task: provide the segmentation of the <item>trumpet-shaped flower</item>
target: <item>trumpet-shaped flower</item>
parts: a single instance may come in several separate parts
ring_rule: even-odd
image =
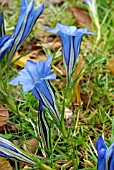
[[[22,86],[23,91],[26,92],[27,92],[34,89],[36,85],[43,89],[40,85],[41,84],[46,81],[43,80],[48,80],[55,79],[56,77],[56,75],[51,73],[50,70],[50,64],[52,60],[53,55],[52,55],[44,62],[41,61],[35,62],[31,60],[27,60],[25,67],[20,71],[18,76],[12,79],[9,83],[9,84],[16,85],[21,84]],[[36,97],[37,99],[37,94]]]
[[[109,147],[107,147],[103,138],[101,137],[103,136],[100,136],[97,141],[96,143],[96,147],[98,155],[98,160],[97,169],[100,170],[113,170],[114,168],[114,143]]]
[[[12,79],[9,83],[11,85],[16,85],[21,84],[24,92],[30,91],[34,94],[37,99],[41,101],[46,108],[52,113],[52,117],[59,121],[59,114],[58,114],[55,102],[54,92],[49,80],[55,79],[56,77],[56,75],[51,73],[50,70],[50,64],[52,60],[53,55],[52,55],[48,58],[47,58],[45,62],[37,61],[39,62],[34,62],[30,60],[28,60],[24,68],[19,73],[19,75]]]
[[[14,31],[13,37],[14,39],[12,47],[10,51],[9,58],[9,62],[10,62],[16,51],[22,43],[27,37],[31,31],[36,21],[42,13],[44,8],[44,4],[43,3],[38,6],[39,7],[34,7],[34,0],[32,0],[29,4],[29,1],[27,0],[23,0],[21,1],[20,10],[20,14]]]
[[[8,140],[4,138],[0,137],[0,156],[10,159],[14,159],[28,164],[34,164],[35,162],[29,157],[20,151],[13,143]]]
[[[75,68],[77,57],[80,51],[80,46],[82,39],[82,37],[86,34],[94,34],[90,32],[89,33],[87,28],[85,28],[78,29],[74,26],[67,26],[63,24],[59,23],[58,22],[55,29],[49,29],[45,31],[47,32],[51,32],[57,34],[61,37],[62,41],[63,58],[63,61],[65,65],[67,77],[68,82],[71,78],[72,73],[73,74]]]
[[[11,47],[13,42],[13,38],[9,35],[5,35],[1,37],[0,38],[0,62],[6,53]]]

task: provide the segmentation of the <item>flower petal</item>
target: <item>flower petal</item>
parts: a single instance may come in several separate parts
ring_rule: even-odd
[[[97,140],[95,145],[98,152],[102,149],[107,149],[107,147],[102,136],[99,136],[98,140]]]
[[[26,27],[23,33],[22,40],[21,38],[20,44],[24,41],[32,29],[35,23],[38,18],[42,13],[44,8],[44,4],[43,3],[41,4],[36,8],[34,8],[34,10],[29,14],[28,18],[28,22],[26,23]]]
[[[105,170],[106,162],[106,154],[107,150],[106,152],[107,148],[107,147],[105,143],[103,138],[102,137],[101,135],[96,142],[96,146],[95,144],[97,150],[98,156],[98,160],[97,169],[100,170]]]
[[[44,31],[46,32],[50,32],[56,34],[58,33],[59,29],[57,28],[53,28],[55,29],[48,29]]]
[[[61,38],[62,40],[62,44],[63,58],[65,60],[63,60],[67,68],[68,66],[69,68],[69,64],[70,56],[69,58],[70,54],[70,52],[71,48],[70,50],[71,44],[71,37],[70,36],[60,32],[58,32],[58,34]]]
[[[56,79],[56,75],[54,74],[50,74],[50,75],[42,79],[47,80],[51,80]]]
[[[33,1],[29,3],[27,2],[29,1],[23,0],[22,1],[20,7],[20,12],[18,20],[14,31],[14,38],[16,38],[21,30],[22,25],[25,18],[25,15],[26,17],[31,10],[32,10],[33,6]]]
[[[48,69],[47,68],[48,66],[49,68],[52,61],[52,59],[54,55],[53,53],[52,55],[48,57],[45,61],[44,66],[44,70]]]
[[[10,85],[18,85],[19,83],[20,75],[17,76],[11,79],[8,83]]]
[[[11,48],[13,40],[13,38],[9,35],[5,35],[1,37],[0,38],[0,62],[2,60],[7,51]]]
[[[29,157],[23,153],[12,143],[8,140],[4,138],[0,137],[0,156],[11,159],[13,159],[26,163],[30,164],[34,164],[35,162]]]
[[[29,91],[34,88],[34,82],[30,74],[24,69],[22,69],[19,74],[19,75],[12,79],[8,84],[11,85],[16,85],[21,84],[22,86],[23,91],[25,92]]]
[[[26,65],[24,67],[25,71],[26,69],[27,71],[31,76],[34,82],[36,82],[40,79],[39,76],[36,62],[35,62],[31,60],[27,60]]]
[[[74,26],[68,26],[64,24],[58,23],[57,22],[57,26],[56,26],[60,32],[61,32],[68,35],[74,36],[74,35],[77,30],[78,29]]]
[[[113,170],[114,166],[114,143],[107,149],[106,154],[106,167],[108,167],[108,170]]]
[[[33,94],[37,99],[37,100],[41,101],[41,99],[38,92],[36,88],[33,88],[31,91]]]
[[[36,83],[35,86],[36,87],[42,92],[40,93],[44,93],[42,94],[47,98],[49,102],[53,105],[53,100],[51,95],[48,89],[45,81],[40,82],[42,83]]]

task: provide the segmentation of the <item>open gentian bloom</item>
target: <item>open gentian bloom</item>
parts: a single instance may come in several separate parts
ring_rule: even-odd
[[[1,37],[0,38],[0,62],[6,53],[11,47],[13,42],[13,38],[9,35],[5,35]]]
[[[96,147],[98,155],[98,160],[97,169],[100,170],[113,170],[114,168],[114,143],[108,148],[105,143],[104,138],[103,140],[102,136],[100,136],[97,141],[96,143]]]
[[[43,3],[38,6],[39,7],[34,7],[34,0],[32,0],[29,4],[29,1],[27,0],[23,0],[21,1],[20,10],[20,14],[15,28],[13,36],[14,40],[13,43],[9,56],[9,62],[10,62],[16,51],[22,43],[27,37],[31,31],[36,21],[42,13],[44,8],[44,4]]]
[[[47,58],[45,62],[37,61],[39,62],[34,62],[30,60],[27,61],[25,67],[20,71],[18,76],[12,79],[9,83],[11,85],[16,85],[21,84],[24,92],[30,91],[34,94],[36,98],[42,102],[44,107],[46,107],[49,111],[50,114],[55,121],[56,119],[56,122],[60,122],[59,114],[56,106],[54,92],[52,87],[50,83],[50,79],[51,80],[56,78],[56,75],[51,73],[50,70],[50,64],[52,60],[53,55],[51,55],[51,56]]]
[[[29,157],[20,151],[13,143],[6,139],[2,137],[0,137],[0,156],[3,157],[10,159],[14,159],[28,164],[35,164],[35,162]]]
[[[58,22],[55,29],[49,29],[45,31],[47,32],[51,32],[57,34],[61,37],[62,41],[63,58],[63,60],[65,65],[67,77],[68,82],[71,78],[72,73],[73,74],[75,68],[76,62],[77,57],[80,51],[80,46],[82,38],[85,34],[94,34],[90,32],[89,33],[87,28],[85,28],[78,29],[74,26],[67,26],[63,24],[59,23]]]

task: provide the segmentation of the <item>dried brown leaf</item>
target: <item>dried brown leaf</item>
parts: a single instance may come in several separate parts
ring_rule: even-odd
[[[7,123],[8,128],[10,131],[11,132],[19,132],[20,131],[19,127],[15,124],[14,125],[10,123]]]
[[[113,59],[106,64],[107,69],[111,71],[113,75],[114,73],[114,59]]]
[[[8,111],[5,107],[4,108],[2,104],[0,104],[0,127],[1,127],[7,124],[7,122],[6,122],[9,117],[9,115]]]
[[[91,27],[91,19],[89,15],[87,10],[77,7],[73,8],[70,8],[70,10],[75,18],[76,18],[76,22],[78,26],[83,27],[84,26]]]
[[[37,61],[39,60],[44,61],[46,59],[46,55],[43,55],[39,54],[41,55],[37,54],[37,52],[36,51],[32,51],[32,52],[26,55],[19,59],[18,58],[21,56],[19,55],[15,55],[15,57],[13,59],[14,62],[17,58],[18,59],[15,63],[17,65],[21,67],[25,67],[23,66],[25,65],[27,60],[31,60],[36,62]],[[37,58],[37,56],[38,56],[38,57]]]
[[[0,158],[0,170],[13,170],[13,169],[10,164],[9,161],[8,161],[5,159],[1,157]]]
[[[54,51],[55,50],[59,48],[60,46],[61,48],[61,42],[59,41],[55,41],[51,42],[43,44],[42,45],[44,48],[49,49],[49,48]]]
[[[84,105],[88,106],[89,98],[88,96],[82,93],[80,94],[81,96],[81,100],[82,100]]]
[[[31,153],[35,154],[37,147],[39,144],[38,140],[34,139],[30,139],[32,140],[29,140],[25,143],[27,144],[24,144],[23,148],[27,153]]]
[[[79,105],[81,101],[80,91],[79,87],[79,83],[83,76],[83,74],[82,74],[78,80],[77,81],[73,89],[75,92],[76,90],[76,94],[73,99],[73,103],[76,103],[76,101]],[[82,73],[84,72],[84,68],[83,71],[82,68],[84,63],[84,58],[86,57],[82,56],[78,64],[74,74],[74,78],[76,78],[79,74],[82,69]]]
[[[8,0],[0,0],[0,6],[3,7],[8,7],[9,3],[8,5]]]

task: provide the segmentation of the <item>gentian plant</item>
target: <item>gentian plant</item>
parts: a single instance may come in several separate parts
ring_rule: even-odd
[[[34,0],[33,0],[30,2],[27,0],[22,0],[21,2],[20,9],[20,13],[14,32],[12,36],[8,35],[4,35],[5,33],[4,20],[3,13],[0,14],[0,36],[1,34],[0,41],[0,73],[1,71],[0,80],[0,100],[1,102],[6,101],[7,104],[10,108],[13,108],[13,112],[17,112],[17,111],[13,102],[10,96],[10,92],[8,91],[7,86],[4,82],[7,73],[7,69],[10,67],[9,65],[16,51],[27,37],[30,33],[36,21],[42,13],[44,8],[44,4],[43,3],[38,6],[39,7],[34,7]],[[7,52],[7,56],[6,54]],[[11,104],[11,107],[10,106]]]
[[[13,111],[13,107],[15,111],[16,110],[15,106],[13,102],[9,96],[8,91],[7,93],[6,88],[7,84],[6,86],[3,81],[5,75],[6,78],[6,75],[4,73],[3,68],[5,71],[4,67],[6,66],[6,62],[5,65],[3,61],[2,63],[1,61],[4,57],[7,52],[12,46],[13,41],[13,37],[9,35],[5,35],[4,22],[4,17],[3,13],[0,13],[0,100],[1,104],[4,99],[5,104],[6,102],[8,107],[9,106]]]
[[[12,59],[15,54],[15,53],[20,46],[27,37],[31,31],[36,21],[42,13],[44,8],[44,4],[43,3],[38,6],[39,7],[34,7],[34,0],[33,0],[30,2],[27,0],[23,0],[21,1],[20,10],[20,14],[16,25],[15,28],[14,32],[12,36],[13,41],[12,44],[10,42],[10,47],[8,46],[9,48],[6,48],[9,50],[10,49],[10,51],[8,55],[8,64],[10,63]],[[1,56],[0,54],[0,59],[1,61],[7,51],[5,50],[3,54]],[[6,39],[5,43],[7,44],[9,45],[9,41],[8,40],[10,39]],[[4,45],[3,49],[5,48],[5,44]]]
[[[35,62],[28,60],[23,70],[21,70],[18,76],[12,79],[9,83],[10,85],[14,85],[21,84],[24,92],[31,91],[40,102],[39,101],[38,118],[38,128],[40,136],[42,140],[41,144],[43,148],[47,149],[49,151],[51,146],[50,143],[50,134],[49,130],[50,130],[47,120],[45,116],[45,108],[48,109],[50,117],[55,121],[57,126],[59,127],[60,125],[60,115],[57,107],[55,98],[54,91],[49,81],[56,78],[56,75],[51,73],[50,70],[50,64],[52,60],[53,55],[52,54],[45,62],[37,61],[39,62]]]
[[[54,91],[50,82],[50,80],[52,80],[56,78],[56,75],[51,73],[50,70],[51,69],[50,64],[52,61],[53,54],[51,56],[47,58],[45,62],[37,61],[39,62],[34,62],[30,60],[27,60],[25,67],[20,71],[18,76],[12,79],[9,83],[9,85],[16,85],[21,84],[22,86],[23,91],[26,92],[31,91],[35,97],[39,100],[38,118],[38,126],[40,137],[41,137],[43,141],[41,144],[43,147],[43,149],[45,145],[45,149],[49,150],[50,146],[50,142],[49,138],[50,136],[49,129],[50,129],[47,121],[45,115],[45,107],[48,111],[49,115],[54,121],[57,127],[60,127],[60,114],[58,110],[58,108],[56,104],[56,100],[55,98]]]
[[[96,142],[96,147],[98,155],[98,160],[97,169],[100,170],[113,170],[114,168],[114,143],[109,147],[107,147],[104,140],[102,136],[100,136]]]
[[[39,7],[34,7],[34,0],[32,0],[29,4],[29,1],[27,0],[22,0],[20,7],[20,14],[14,31],[13,36],[14,39],[12,47],[10,51],[8,59],[8,63],[9,63],[17,50],[23,42],[27,37],[31,31],[36,21],[42,13],[44,8],[44,4],[43,3],[38,6]]]
[[[82,42],[82,37],[87,34],[94,34],[90,32],[89,33],[87,28],[82,28],[78,29],[74,26],[66,26],[65,24],[57,23],[56,27],[53,29],[49,29],[45,31],[47,32],[51,32],[55,34],[57,34],[61,37],[62,43],[63,59],[64,65],[65,65],[67,80],[67,84],[68,82],[70,86],[72,86],[73,78],[73,74],[75,70],[77,58],[79,54],[80,50],[81,40]]]

